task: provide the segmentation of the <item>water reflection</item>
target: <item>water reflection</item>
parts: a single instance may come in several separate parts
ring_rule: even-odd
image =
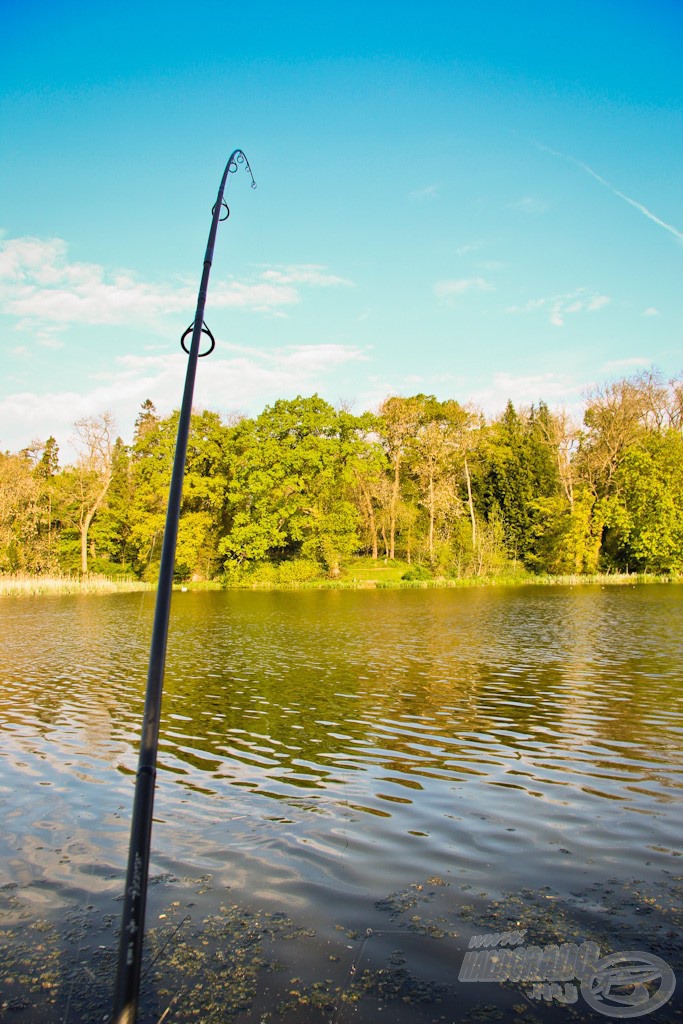
[[[466,936],[489,919],[494,930],[503,905],[538,927],[550,891],[554,899],[552,923],[605,922],[623,929],[621,947],[657,950],[673,964],[670,910],[677,900],[673,869],[681,846],[681,587],[654,586],[635,589],[606,588],[377,592],[212,593],[175,595],[161,731],[160,764],[153,842],[151,920],[180,921],[203,900],[200,949],[224,915],[229,925],[219,942],[231,943],[246,899],[270,928],[284,908],[305,926],[295,934],[316,937],[314,949],[283,941],[274,954],[292,965],[287,977],[308,969],[310,987],[331,974],[330,957],[357,956],[347,936],[375,928],[373,941],[387,961],[376,976],[384,979],[397,943],[411,950],[408,966],[447,987],[452,981],[453,947],[426,949],[436,933],[414,923],[413,897],[428,876],[440,879],[434,928],[442,934]],[[21,969],[4,971],[16,979],[43,968],[41,948],[54,948],[64,980],[88,948],[106,1007],[127,846],[153,598],[139,595],[0,601],[0,922],[5,936],[11,934]],[[84,1005],[73,1021],[100,1019],[86,1003],[92,980],[84,975],[78,1000],[66,983],[61,990],[62,1007]],[[391,1004],[391,1020],[422,1020],[401,998]],[[657,911],[625,928],[632,908]],[[457,993],[457,1012],[476,995]],[[348,965],[335,973],[335,985],[348,978]],[[647,943],[638,930],[647,919],[650,930]],[[524,894],[495,902],[500,892]],[[59,925],[49,943],[48,920]]]
[[[246,820],[251,843],[267,842],[287,860],[282,821],[303,822],[292,843],[328,851],[359,827],[370,840],[379,872],[414,857],[417,840],[437,871],[484,857],[493,872],[519,871],[522,876],[560,871],[555,848],[567,849],[594,873],[618,855],[632,863],[674,849],[679,831],[671,805],[680,792],[680,621],[683,595],[676,587],[379,592],[208,593],[175,595],[161,734],[158,816],[169,856],[189,857],[198,846],[223,850],[235,839],[228,822]],[[59,857],[45,861],[42,833],[83,819],[86,839],[72,829],[69,862],[72,878],[81,855],[90,865],[122,857],[141,709],[152,604],[150,594],[6,602],[0,605],[1,649],[2,804],[13,831],[11,863],[29,862],[42,878],[62,879]],[[104,857],[103,835],[114,844]]]

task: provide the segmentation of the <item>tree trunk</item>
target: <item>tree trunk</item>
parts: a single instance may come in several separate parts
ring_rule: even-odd
[[[377,528],[374,510],[372,503],[372,497],[369,491],[364,485],[362,480],[359,475],[357,478],[360,489],[366,508],[371,539],[372,551],[372,559],[378,559],[378,547]]]
[[[369,502],[369,524],[371,535],[372,549],[372,553],[371,557],[376,560],[378,557],[378,545],[377,530],[374,513],[371,502]]]
[[[470,514],[472,530],[472,547],[474,552],[476,545],[476,521],[474,512],[472,495],[470,474],[467,460],[465,457],[464,466],[467,486],[468,500],[468,506]]]
[[[433,473],[430,472],[429,481],[429,555],[430,565],[434,565],[434,526],[435,514],[434,491],[434,480]]]
[[[84,576],[88,571],[88,531],[91,524],[94,512],[88,512],[80,524],[81,544],[81,571]]]
[[[81,543],[81,572],[85,575],[88,571],[88,532],[93,519],[103,500],[107,492],[111,481],[112,476],[110,472],[106,478],[103,486],[91,508],[86,511],[82,516],[80,525]]]
[[[400,488],[400,459],[397,452],[394,461],[394,477],[390,513],[390,542],[389,557],[393,560],[395,556],[395,537],[398,503]]]

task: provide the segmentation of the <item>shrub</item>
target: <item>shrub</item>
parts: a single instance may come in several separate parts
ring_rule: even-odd
[[[426,566],[418,564],[418,565],[413,566],[404,573],[401,578],[402,580],[407,582],[418,581],[425,581],[433,579],[433,575]]]
[[[283,583],[299,583],[311,581],[321,576],[321,567],[317,562],[307,559],[294,559],[290,561],[285,561],[280,564],[278,568],[279,582]]]

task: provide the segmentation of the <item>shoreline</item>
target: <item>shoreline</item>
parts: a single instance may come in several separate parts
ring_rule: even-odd
[[[214,586],[201,585],[193,588],[191,583],[185,589],[261,590],[270,591],[311,590],[364,590],[455,589],[481,587],[570,586],[631,586],[661,583],[683,583],[683,576],[671,574],[661,575],[642,573],[634,574],[616,574],[521,576],[438,578],[430,580],[319,580],[302,582],[280,583],[248,582]]]
[[[506,575],[483,577],[438,578],[425,580],[389,579],[385,580],[356,578],[331,580],[323,578],[297,582],[242,582],[225,583],[218,580],[181,583],[174,584],[173,591],[188,592],[234,590],[284,591],[301,590],[364,590],[455,589],[471,587],[577,586],[632,586],[659,583],[683,583],[683,576],[674,574],[658,575],[645,573],[617,574],[605,574],[543,576]],[[116,579],[108,577],[57,577],[17,575],[0,577],[0,597],[90,595],[135,592],[156,592],[156,584],[134,579]]]

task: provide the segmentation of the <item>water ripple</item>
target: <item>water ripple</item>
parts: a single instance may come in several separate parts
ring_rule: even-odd
[[[664,856],[681,842],[675,807],[681,792],[681,593],[675,588],[376,593],[202,594],[175,595],[161,731],[157,814],[165,841],[179,858],[228,847],[236,841],[230,822],[244,820],[244,842],[265,844],[285,864],[300,856],[302,844],[322,875],[333,870],[325,860],[344,835],[348,859],[371,856],[377,865],[402,865],[414,858],[416,843],[435,871],[486,863],[493,873],[568,875],[566,858],[607,870],[617,854],[626,862]],[[82,884],[84,873],[111,858],[100,832],[122,860],[142,707],[151,602],[122,595],[21,604],[21,630],[17,629],[18,602],[1,605],[0,804],[9,828],[10,877],[24,860],[38,876]],[[54,852],[68,850],[68,869]],[[559,865],[558,848],[572,850]]]

